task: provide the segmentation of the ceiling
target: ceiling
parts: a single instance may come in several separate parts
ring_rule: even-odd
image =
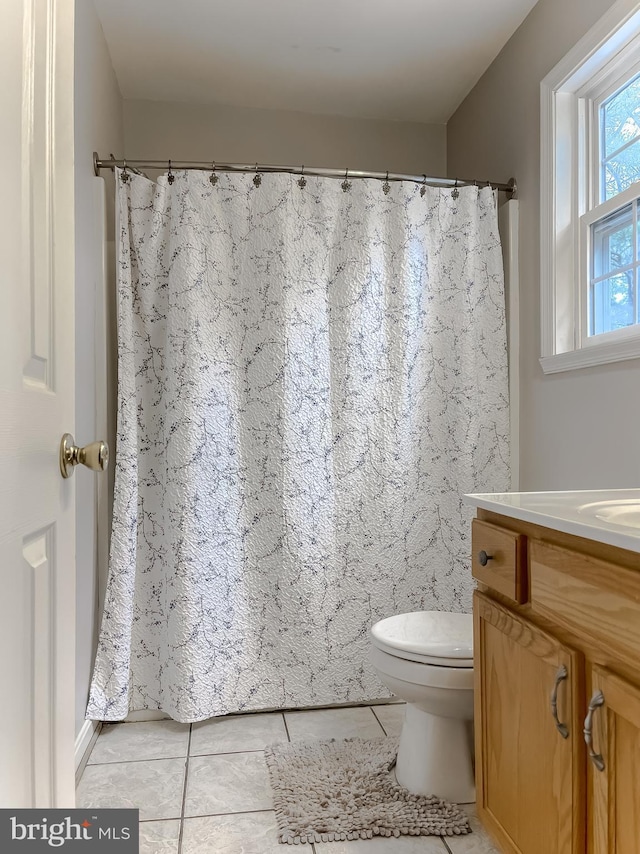
[[[199,103],[212,103],[419,122],[445,123],[532,8],[537,0],[228,0],[95,0],[123,98]]]

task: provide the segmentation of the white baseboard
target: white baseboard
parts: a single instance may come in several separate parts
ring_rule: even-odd
[[[98,721],[85,720],[83,725],[75,740],[75,759],[76,779],[78,780],[82,773],[94,744],[99,734],[102,727],[102,723]]]

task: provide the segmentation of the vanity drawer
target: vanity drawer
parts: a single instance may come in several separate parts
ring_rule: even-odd
[[[590,645],[637,668],[640,657],[640,572],[542,541],[529,541],[530,595],[532,610],[582,638]]]
[[[488,587],[518,603],[525,603],[527,599],[526,536],[474,518],[472,525],[472,575]]]

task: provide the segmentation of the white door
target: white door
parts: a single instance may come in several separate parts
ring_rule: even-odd
[[[73,0],[2,0],[0,7],[0,573],[0,807],[74,807],[74,629],[75,622],[74,479],[62,480],[58,463],[58,446],[63,432],[73,432],[74,383]]]

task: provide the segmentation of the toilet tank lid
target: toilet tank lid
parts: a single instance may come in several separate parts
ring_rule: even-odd
[[[373,641],[397,650],[440,659],[473,660],[473,618],[471,614],[431,611],[419,611],[395,615],[381,620],[374,624],[371,630]]]

